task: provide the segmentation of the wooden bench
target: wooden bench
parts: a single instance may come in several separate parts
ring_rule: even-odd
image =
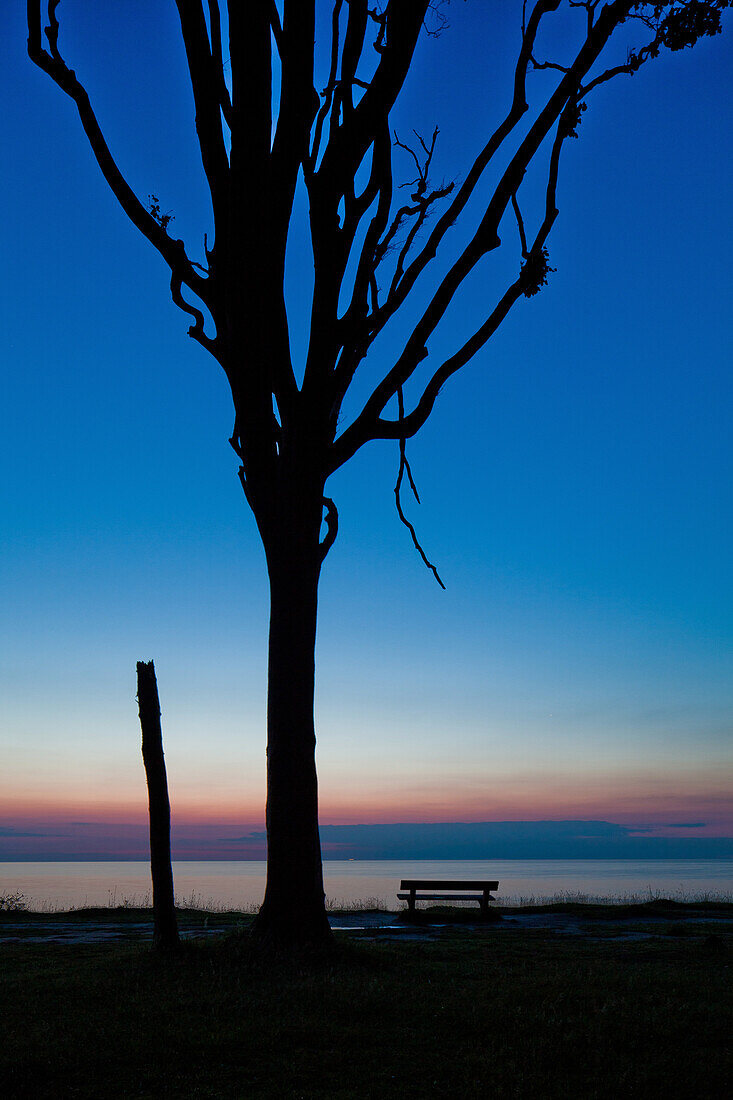
[[[483,916],[488,914],[488,903],[494,899],[489,891],[498,890],[498,880],[486,881],[462,880],[402,880],[400,890],[409,892],[397,894],[398,900],[407,900],[409,913],[416,913],[416,901],[478,901]],[[473,891],[468,894],[463,891]]]

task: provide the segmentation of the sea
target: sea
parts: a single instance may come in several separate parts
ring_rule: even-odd
[[[499,880],[497,899],[502,904],[532,904],[550,900],[607,901],[647,900],[658,896],[682,900],[712,899],[733,901],[733,860],[496,860],[485,861],[407,860],[377,861],[324,861],[324,884],[329,908],[382,908],[395,911],[402,907],[396,896],[402,878]],[[151,882],[148,862],[0,862],[0,898],[21,893],[25,905],[32,910],[52,911],[91,906],[143,906],[151,904]],[[265,887],[266,864],[259,861],[177,861],[172,865],[177,903],[189,907],[253,911],[260,905]]]

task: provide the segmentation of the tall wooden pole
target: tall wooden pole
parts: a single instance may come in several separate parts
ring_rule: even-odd
[[[137,677],[139,712],[142,734],[142,751],[149,797],[150,852],[154,918],[154,948],[161,950],[175,949],[180,943],[175,912],[170,840],[170,806],[162,741],[160,705],[154,663],[150,662],[137,662]]]

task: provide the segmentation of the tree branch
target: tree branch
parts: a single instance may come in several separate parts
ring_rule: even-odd
[[[336,205],[346,191],[375,137],[380,132],[406,77],[428,4],[428,0],[390,0],[385,13],[385,43],[380,53],[380,60],[375,73],[359,103],[337,131],[332,133],[316,176],[320,192],[336,200]]]
[[[227,126],[231,128],[231,100],[225,78],[221,30],[221,21],[219,0],[208,0],[209,16],[211,31],[211,51],[216,81],[218,85],[221,110]]]
[[[75,103],[85,134],[102,173],[119,204],[130,220],[157,250],[178,278],[209,305],[211,298],[211,282],[197,274],[186,254],[183,241],[171,238],[137,197],[121,173],[104,137],[86,91],[72,70],[67,67],[58,49],[59,24],[55,14],[58,0],[50,0],[48,7],[49,26],[46,31],[50,53],[43,48],[41,32],[41,0],[28,0],[27,7],[28,29],[28,53],[31,60],[49,76]]]
[[[258,439],[256,415],[269,425],[273,392],[283,417],[288,417],[297,398],[297,387],[292,367],[283,284],[283,239],[287,233],[287,221],[284,217],[280,189],[276,195],[272,181],[272,16],[270,0],[250,0],[246,5],[237,0],[228,0],[230,50],[232,71],[231,181],[236,201],[231,204],[226,222],[217,228],[223,254],[218,258],[225,271],[222,309],[228,322],[228,347],[248,350],[231,356],[227,369],[236,403],[248,408],[241,414],[253,441]],[[278,171],[281,186],[287,173],[281,159]],[[274,445],[268,431],[266,451],[271,457]]]
[[[521,251],[523,258],[528,255],[527,243],[525,229],[523,220],[518,203],[515,191],[511,196],[511,200],[517,222],[519,236],[520,238]]]
[[[475,159],[465,180],[448,206],[438,220],[422,250],[415,256],[407,269],[397,280],[393,280],[387,297],[369,318],[361,339],[361,356],[365,355],[369,346],[405,301],[420,275],[434,258],[445,234],[462,212],[485,170],[506,139],[513,131],[527,110],[526,93],[527,73],[535,40],[543,17],[558,8],[561,0],[540,0],[533,9],[528,22],[524,23],[522,45],[515,69],[513,95],[509,111]],[[379,264],[389,248],[404,219],[412,212],[411,207],[402,207],[396,214],[385,235],[376,248],[375,267]]]
[[[397,421],[384,420],[379,414],[370,421],[364,415],[367,407],[333,444],[331,472],[342,465],[369,439],[398,439],[411,437],[423,426],[431,413],[440,390],[447,380],[474,357],[496,331],[520,296],[531,296],[539,287],[531,280],[537,269],[537,260],[544,255],[545,244],[557,216],[556,197],[560,155],[563,144],[571,134],[572,125],[575,118],[576,105],[574,100],[567,104],[558,122],[549,162],[544,218],[531,246],[526,252],[527,259],[518,276],[505,291],[495,308],[475,333],[433,373],[414,408],[408,415],[399,414]],[[397,386],[398,403],[401,386]]]
[[[474,236],[446,274],[413,330],[397,362],[376,387],[356,419],[340,438],[348,441],[343,450],[352,454],[368,439],[382,437],[381,414],[386,405],[427,355],[426,342],[441,320],[456,291],[481,257],[499,245],[498,227],[505,210],[522,181],[527,168],[552,126],[563,114],[570,103],[577,110],[577,95],[582,78],[599,55],[623,14],[630,6],[629,0],[618,1],[605,6],[591,33],[580,48],[575,60],[528,131],[497,185]],[[341,443],[338,439],[333,446],[341,454]]]
[[[532,11],[523,33],[522,44],[515,69],[512,101],[506,115],[475,159],[465,179],[454,198],[438,220],[424,248],[412,262],[391,299],[386,303],[377,320],[378,332],[404,301],[421,273],[436,254],[438,247],[449,228],[453,226],[469,200],[486,168],[527,111],[526,88],[527,71],[541,21],[548,14],[557,10],[561,0],[539,0]]]
[[[200,0],[176,0],[187,59],[194,100],[196,129],[204,170],[209,187],[216,225],[224,222],[229,199],[229,163],[224,142],[221,111],[223,72],[221,79],[212,55],[204,13]]]
[[[406,517],[402,507],[400,494],[403,475],[407,473],[409,483],[417,502],[421,503],[419,497],[406,456],[406,439],[403,433],[399,438],[399,447],[400,461],[397,479],[394,490],[396,507],[400,520],[409,530],[414,546],[427,568],[431,570],[437,582],[444,591],[446,587],[441,578],[436,567],[427,557],[417,537],[414,526]],[[401,387],[398,391],[399,417],[398,423],[402,424],[404,419],[403,393]]]
[[[365,211],[378,193],[379,201],[361,247],[350,303],[341,323],[345,339],[355,341],[357,349],[362,347],[362,334],[368,326],[368,310],[367,295],[371,295],[372,313],[378,310],[376,273],[405,218],[417,215],[398,257],[392,284],[399,278],[407,255],[434,202],[450,193],[453,183],[428,193],[428,173],[439,131],[436,126],[429,148],[420,135],[415,133],[423,151],[422,159],[410,146],[406,145],[395,135],[395,146],[405,149],[414,159],[419,175],[413,183],[400,185],[416,188],[411,197],[414,206],[406,205],[400,208],[387,228],[393,193],[392,174],[392,149],[388,128],[386,124],[383,134],[375,140],[369,185],[354,207],[357,218]],[[341,398],[354,373],[350,370],[339,370],[336,388]],[[353,242],[358,224],[355,220],[355,224],[343,227],[349,236],[350,247]],[[343,366],[354,361],[354,353],[344,358]],[[362,356],[357,354],[354,369]]]
[[[174,270],[171,276],[170,289],[173,302],[182,310],[194,318],[195,324],[188,329],[188,335],[213,355],[218,358],[218,350],[217,341],[206,336],[204,329],[204,316],[201,310],[185,301],[182,294],[182,277]]]
[[[271,192],[273,245],[284,266],[284,251],[294,194],[299,168],[308,161],[310,132],[318,107],[318,96],[314,87],[314,72],[315,6],[312,0],[285,0],[283,25],[281,39],[281,85],[279,111],[272,149],[270,182]]]
[[[335,92],[338,67],[339,51],[339,22],[343,0],[335,0],[332,16],[330,69],[327,83],[322,94],[324,101],[319,110],[316,117],[310,155],[304,170],[310,177],[316,169],[320,150],[323,127],[330,110]]]

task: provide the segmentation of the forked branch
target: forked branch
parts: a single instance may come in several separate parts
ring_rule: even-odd
[[[518,275],[505,291],[487,318],[468,340],[433,372],[411,412],[404,414],[399,397],[403,383],[397,384],[399,414],[397,420],[384,419],[381,412],[388,399],[372,415],[372,420],[362,420],[364,413],[336,440],[333,449],[333,468],[340,466],[368,439],[400,439],[412,437],[427,421],[441,388],[450,377],[473,358],[492,336],[521,296],[532,297],[545,282],[547,274],[551,269],[547,261],[546,241],[558,215],[556,201],[560,156],[564,142],[572,135],[577,113],[577,101],[570,99],[558,119],[549,161],[543,220],[529,248],[521,213],[518,218],[523,237],[522,264]],[[515,210],[520,210],[514,193]],[[426,357],[427,349],[423,348],[422,359]],[[382,393],[387,393],[387,387],[383,384]]]

